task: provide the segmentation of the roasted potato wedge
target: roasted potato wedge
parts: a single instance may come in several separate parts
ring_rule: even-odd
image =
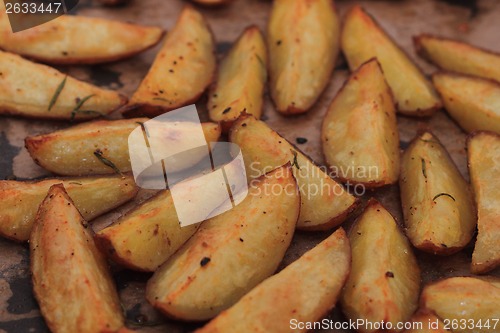
[[[268,46],[270,57],[269,69],[270,81],[270,92],[277,110],[284,114],[296,114],[306,112],[314,104],[329,82],[339,51],[340,23],[332,0],[275,0],[273,4],[268,26]]]
[[[334,307],[343,285],[349,273],[351,258],[349,241],[344,231],[341,227],[329,237],[277,274],[264,281],[246,295],[232,307],[218,316],[204,327],[195,332],[200,333],[249,332],[258,332],[289,333],[293,328],[293,332],[304,332],[309,331],[304,329],[294,329],[293,323],[318,321]]]
[[[121,177],[117,176],[64,179],[50,179],[32,182],[16,181],[0,181],[0,235],[16,241],[28,241],[31,232],[37,210],[52,185],[62,183],[83,217],[88,221],[115,208],[132,199],[136,194],[138,189],[131,175]]]
[[[169,316],[184,320],[204,320],[209,319],[236,303],[242,296],[262,281],[274,273],[282,259],[292,239],[300,208],[300,195],[289,163],[272,171],[251,184],[248,195],[241,203],[231,210],[210,219],[203,223],[197,233],[172,257],[159,268],[147,284],[146,298],[153,306]]]
[[[352,263],[350,275],[344,287],[341,301],[343,311],[350,320],[362,319],[370,323],[392,323],[392,329],[388,329],[389,332],[397,332],[397,323],[408,321],[417,307],[420,288],[420,270],[410,244],[389,212],[375,199],[371,199],[363,214],[354,225],[349,234],[352,252]],[[378,331],[367,324],[357,328],[359,332],[373,332]]]
[[[421,250],[435,254],[447,255],[457,252],[467,245],[472,238],[476,225],[476,211],[469,185],[462,176],[446,150],[435,136],[427,131],[414,139],[403,155],[401,162],[401,170],[400,187],[402,207],[407,236],[415,247]]]
[[[133,130],[148,120],[147,118],[130,119],[107,121],[105,120],[82,124],[48,134],[28,137],[25,140],[25,144],[31,156],[39,165],[56,174],[65,175],[75,175],[110,174],[118,171],[123,172],[131,171],[131,167],[128,143],[128,137]],[[149,132],[149,142],[156,140],[175,146],[180,150],[188,128],[198,125],[186,122],[180,127],[169,126],[157,127],[159,131]],[[203,123],[202,126],[207,142],[213,142],[219,139],[221,132],[219,125],[212,123]],[[194,160],[190,160],[188,164],[181,160],[176,168],[181,170],[193,165]],[[200,160],[204,157],[199,155]]]
[[[246,29],[220,64],[217,78],[210,92],[207,107],[210,119],[213,121],[222,123],[223,130],[228,130],[233,122],[237,119],[240,114],[245,112],[253,115],[257,118],[261,117],[263,106],[263,95],[265,84],[267,80],[267,54],[265,41],[259,29],[255,26],[251,26]]]
[[[347,15],[341,35],[341,47],[351,70],[355,70],[362,64],[375,56],[380,63],[388,83],[392,90],[399,112],[411,116],[428,116],[441,107],[441,102],[432,85],[420,70],[383,30],[360,6],[356,5]]]
[[[163,45],[147,75],[131,98],[128,109],[123,114],[128,117],[141,115],[153,117],[168,111],[196,102],[212,81],[216,70],[215,46],[214,38],[204,17],[192,7],[188,5],[182,11],[174,29],[169,33]]]
[[[426,310],[420,310],[415,313],[410,321],[412,328],[405,330],[404,333],[446,333],[451,331],[445,329],[444,324],[438,317],[431,312]]]
[[[52,332],[79,332],[83,333],[108,332],[115,332],[124,325],[123,313],[114,283],[104,258],[95,245],[92,235],[91,230],[65,191],[62,183],[51,187],[47,196],[39,208],[30,239],[31,269],[34,293],[46,322]]]
[[[6,12],[4,3],[0,1],[0,48],[10,52],[16,53],[43,62],[53,64],[94,64],[119,60],[135,55],[157,44],[161,39],[164,33],[163,29],[156,27],[148,27],[104,19],[69,15],[64,15],[41,25],[19,32],[13,33]]]
[[[341,224],[357,204],[357,199],[344,189],[341,185],[331,178],[320,168],[315,165],[312,161],[264,123],[251,116],[243,115],[235,122],[229,134],[230,141],[238,145],[241,149],[244,159],[248,180],[256,178],[289,161],[293,164],[293,172],[298,184],[301,195],[301,209],[297,228],[307,230],[326,230]]]
[[[113,91],[103,89],[75,79],[47,66],[30,62],[17,55],[0,51],[0,114],[23,116],[31,118],[85,120],[108,114],[125,104],[128,98]]]
[[[353,74],[332,102],[324,118],[322,128],[322,142],[323,152],[327,163],[335,172],[338,178],[351,183],[361,183],[368,187],[378,187],[397,182],[399,174],[399,138],[396,117],[396,112],[391,91],[385,80],[381,68],[376,59],[372,59],[358,68]]]
[[[465,131],[470,132],[480,130],[485,130],[500,133],[500,83],[490,80],[482,79],[477,77],[467,76],[451,73],[437,73],[433,75],[433,81],[437,90],[442,97],[445,108],[449,114]]]
[[[467,277],[455,277],[443,280],[425,287],[421,296],[421,306],[434,312],[449,327],[456,333],[485,333],[498,332],[500,328],[500,324],[499,320],[500,316],[500,278],[496,277],[481,278]]]
[[[423,34],[418,36],[414,37],[414,44],[417,51],[421,56],[433,63],[442,69],[459,73],[468,74],[494,80],[500,82],[500,54],[486,50],[461,42],[455,40],[432,36],[427,34]]]
[[[195,3],[200,5],[212,7],[216,6],[220,6],[225,5],[230,3],[235,0],[191,0]]]
[[[473,273],[485,273],[500,265],[500,198],[498,190],[500,189],[500,135],[487,132],[479,132],[468,138],[468,156],[469,170],[472,188],[474,193],[478,212],[478,233],[474,251],[472,257],[472,262],[471,269]]]

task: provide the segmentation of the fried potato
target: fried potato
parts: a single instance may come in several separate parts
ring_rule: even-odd
[[[195,332],[200,333],[249,332],[261,332],[286,333],[290,332],[294,322],[314,322],[319,320],[334,307],[343,285],[349,273],[351,258],[349,242],[344,231],[341,227],[332,235],[277,274],[264,281],[246,295],[232,307],[218,316],[204,327]],[[294,329],[293,332],[306,332],[306,329]]]
[[[82,333],[113,332],[121,328],[124,324],[123,314],[117,292],[105,260],[95,245],[90,229],[65,191],[62,183],[51,187],[47,196],[41,205],[37,214],[30,240],[31,269],[34,293],[46,322],[51,332],[78,332]]]
[[[489,130],[500,134],[500,83],[490,80],[450,73],[437,73],[433,75],[433,81],[437,90],[442,97],[445,108],[449,114],[465,131],[470,132],[478,130]]]
[[[388,83],[392,90],[399,112],[411,116],[428,116],[441,107],[441,102],[433,87],[420,70],[371,17],[360,6],[356,6],[347,14],[341,36],[341,47],[351,70],[355,70],[362,64],[375,56],[380,63]]]
[[[397,182],[399,174],[399,138],[394,105],[391,91],[384,78],[383,73],[376,59],[372,59],[356,70],[332,102],[324,118],[322,128],[322,143],[323,151],[327,164],[336,171],[337,177],[350,183],[361,183],[368,187],[378,187]]]
[[[138,190],[131,175],[121,177],[117,176],[64,179],[50,179],[32,182],[16,181],[0,181],[0,235],[16,241],[28,241],[38,207],[47,194],[49,188],[53,185],[62,183],[83,217],[88,221],[113,209],[132,199],[136,194]]]
[[[500,138],[498,134],[486,132],[478,132],[468,138],[468,160],[471,183],[474,194],[478,212],[478,233],[474,251],[472,257],[472,262],[471,269],[474,274],[485,273],[500,265],[500,198],[498,192],[500,185]]]
[[[446,324],[456,333],[486,333],[497,332],[500,328],[500,306],[500,279],[492,277],[485,278],[463,277],[455,277],[443,280],[425,287],[421,296],[421,306],[434,312]],[[464,321],[467,325],[463,325]]]
[[[33,136],[25,138],[25,145],[34,161],[46,169],[56,174],[65,175],[75,175],[108,174],[116,172],[130,172],[131,168],[128,143],[128,137],[133,130],[148,120],[147,118],[130,119],[107,121],[103,120],[79,125],[44,135]],[[179,127],[177,123],[167,124],[163,127],[156,127],[159,131],[149,132],[149,142],[160,141],[167,145],[172,145],[181,150],[187,130],[198,125],[185,122]],[[203,123],[202,126],[207,142],[217,141],[221,133],[219,125],[212,123]],[[178,161],[177,169],[181,170],[193,165],[194,160],[187,161]],[[200,155],[199,160],[204,157]]]
[[[349,234],[352,252],[352,263],[350,275],[344,287],[341,302],[343,311],[349,319],[355,321],[361,319],[369,322],[358,327],[359,332],[376,332],[377,330],[367,323],[392,323],[394,328],[388,332],[397,332],[397,323],[408,321],[417,307],[420,288],[420,270],[410,244],[399,228],[391,214],[379,203],[375,199],[371,199],[363,214],[354,225]]]
[[[352,210],[357,206],[357,199],[346,191],[341,185],[331,178],[320,168],[277,133],[270,128],[263,122],[258,120],[251,116],[244,116],[240,117],[234,124],[229,135],[230,141],[240,146],[244,159],[248,180],[256,178],[289,161],[293,164],[293,172],[298,184],[301,195],[301,209],[297,228],[307,230],[326,230],[341,224]]]
[[[196,102],[212,81],[216,70],[215,42],[207,22],[203,16],[191,6],[186,6],[181,13],[176,25],[167,37],[150,70],[131,99],[129,107],[124,113],[125,116],[136,116],[141,115],[153,117],[168,111]]]
[[[160,41],[164,33],[162,29],[157,27],[149,27],[98,18],[69,15],[64,15],[41,25],[19,32],[13,33],[5,9],[4,3],[0,1],[0,48],[10,52],[16,53],[43,62],[53,64],[95,64],[119,60],[130,57],[155,45]]]
[[[417,52],[424,58],[435,64],[442,69],[464,74],[468,74],[494,80],[500,82],[500,55],[491,51],[486,50],[461,42],[455,40],[432,36],[427,34],[424,34],[414,37],[414,44]]]
[[[164,263],[147,283],[146,298],[154,307],[171,317],[184,320],[204,320],[209,319],[236,303],[242,296],[262,281],[274,273],[282,259],[291,241],[300,209],[300,196],[289,163],[252,182],[247,197],[236,207],[203,223],[197,233],[172,257]]]
[[[238,117],[242,113],[252,114],[257,118],[261,117],[263,106],[263,94],[265,85],[267,78],[267,53],[264,39],[259,29],[255,26],[251,26],[246,29],[224,59],[221,61],[217,78],[210,92],[207,107],[210,119],[216,122],[221,122],[224,130],[228,130],[232,124]]]
[[[126,103],[127,98],[113,91],[103,89],[75,79],[47,66],[31,62],[11,53],[0,51],[0,114],[14,115],[32,118],[49,119],[67,119],[84,120],[108,114],[117,109]]]
[[[404,333],[446,333],[451,331],[445,329],[444,324],[440,319],[431,312],[426,310],[420,310],[415,313],[410,321],[412,324],[412,328],[404,331]]]
[[[403,155],[401,162],[400,188],[403,213],[407,236],[416,248],[434,254],[447,255],[457,252],[467,245],[472,238],[476,225],[476,211],[469,185],[464,179],[446,150],[435,136],[427,131],[414,139]]]
[[[191,0],[194,2],[200,5],[207,6],[218,6],[225,5],[230,3],[235,0]]]
[[[268,26],[268,46],[270,57],[269,71],[270,79],[270,92],[277,110],[284,114],[294,114],[303,113],[312,107],[329,82],[339,51],[340,23],[333,2],[329,0],[275,0],[273,4]]]

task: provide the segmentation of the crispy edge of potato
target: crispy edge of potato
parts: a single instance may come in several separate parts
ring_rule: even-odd
[[[235,0],[190,0],[193,2],[199,5],[207,7],[221,7],[232,3]]]

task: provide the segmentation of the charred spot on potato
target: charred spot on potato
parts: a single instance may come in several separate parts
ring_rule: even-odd
[[[227,108],[223,110],[222,114],[227,114],[229,111],[230,113],[231,107],[227,107]]]
[[[394,278],[394,273],[390,271],[387,271],[385,274],[386,277],[390,278]]]
[[[200,262],[200,266],[203,267],[207,265],[211,260],[209,257],[204,257]]]
[[[299,144],[303,144],[307,143],[308,140],[306,139],[308,138],[298,137],[297,136],[296,141]]]

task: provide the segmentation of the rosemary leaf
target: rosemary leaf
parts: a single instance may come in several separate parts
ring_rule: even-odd
[[[109,167],[113,169],[115,172],[116,173],[123,176],[122,172],[118,169],[114,163],[104,157],[102,152],[100,149],[96,149],[98,150],[94,151],[94,155],[98,158],[100,162]]]
[[[67,76],[65,76],[61,83],[58,86],[56,90],[49,103],[48,110],[49,111],[50,111],[57,101],[57,100],[65,85],[67,80]]]
[[[264,69],[266,68],[266,66],[262,58],[257,54],[256,53],[256,57]]]
[[[292,167],[295,166],[299,171],[300,169],[300,167],[298,163],[297,156],[297,152],[295,150],[291,149],[290,150],[291,152],[294,157],[293,156],[293,161],[291,165]]]
[[[78,112],[83,113],[80,110],[84,103],[90,99],[91,98],[95,96],[94,94],[90,95],[89,95],[79,100],[74,108],[71,113],[71,121],[74,120],[75,117]],[[86,112],[90,112],[90,110],[89,110]],[[94,112],[98,112],[96,111],[91,111]]]
[[[425,160],[422,158],[421,157],[422,172],[423,176],[427,179],[426,164]]]
[[[446,196],[450,197],[453,201],[456,201],[454,197],[451,195],[447,193],[441,193],[437,194],[436,196],[433,196],[435,197],[431,200],[434,201],[438,198],[442,196]]]

